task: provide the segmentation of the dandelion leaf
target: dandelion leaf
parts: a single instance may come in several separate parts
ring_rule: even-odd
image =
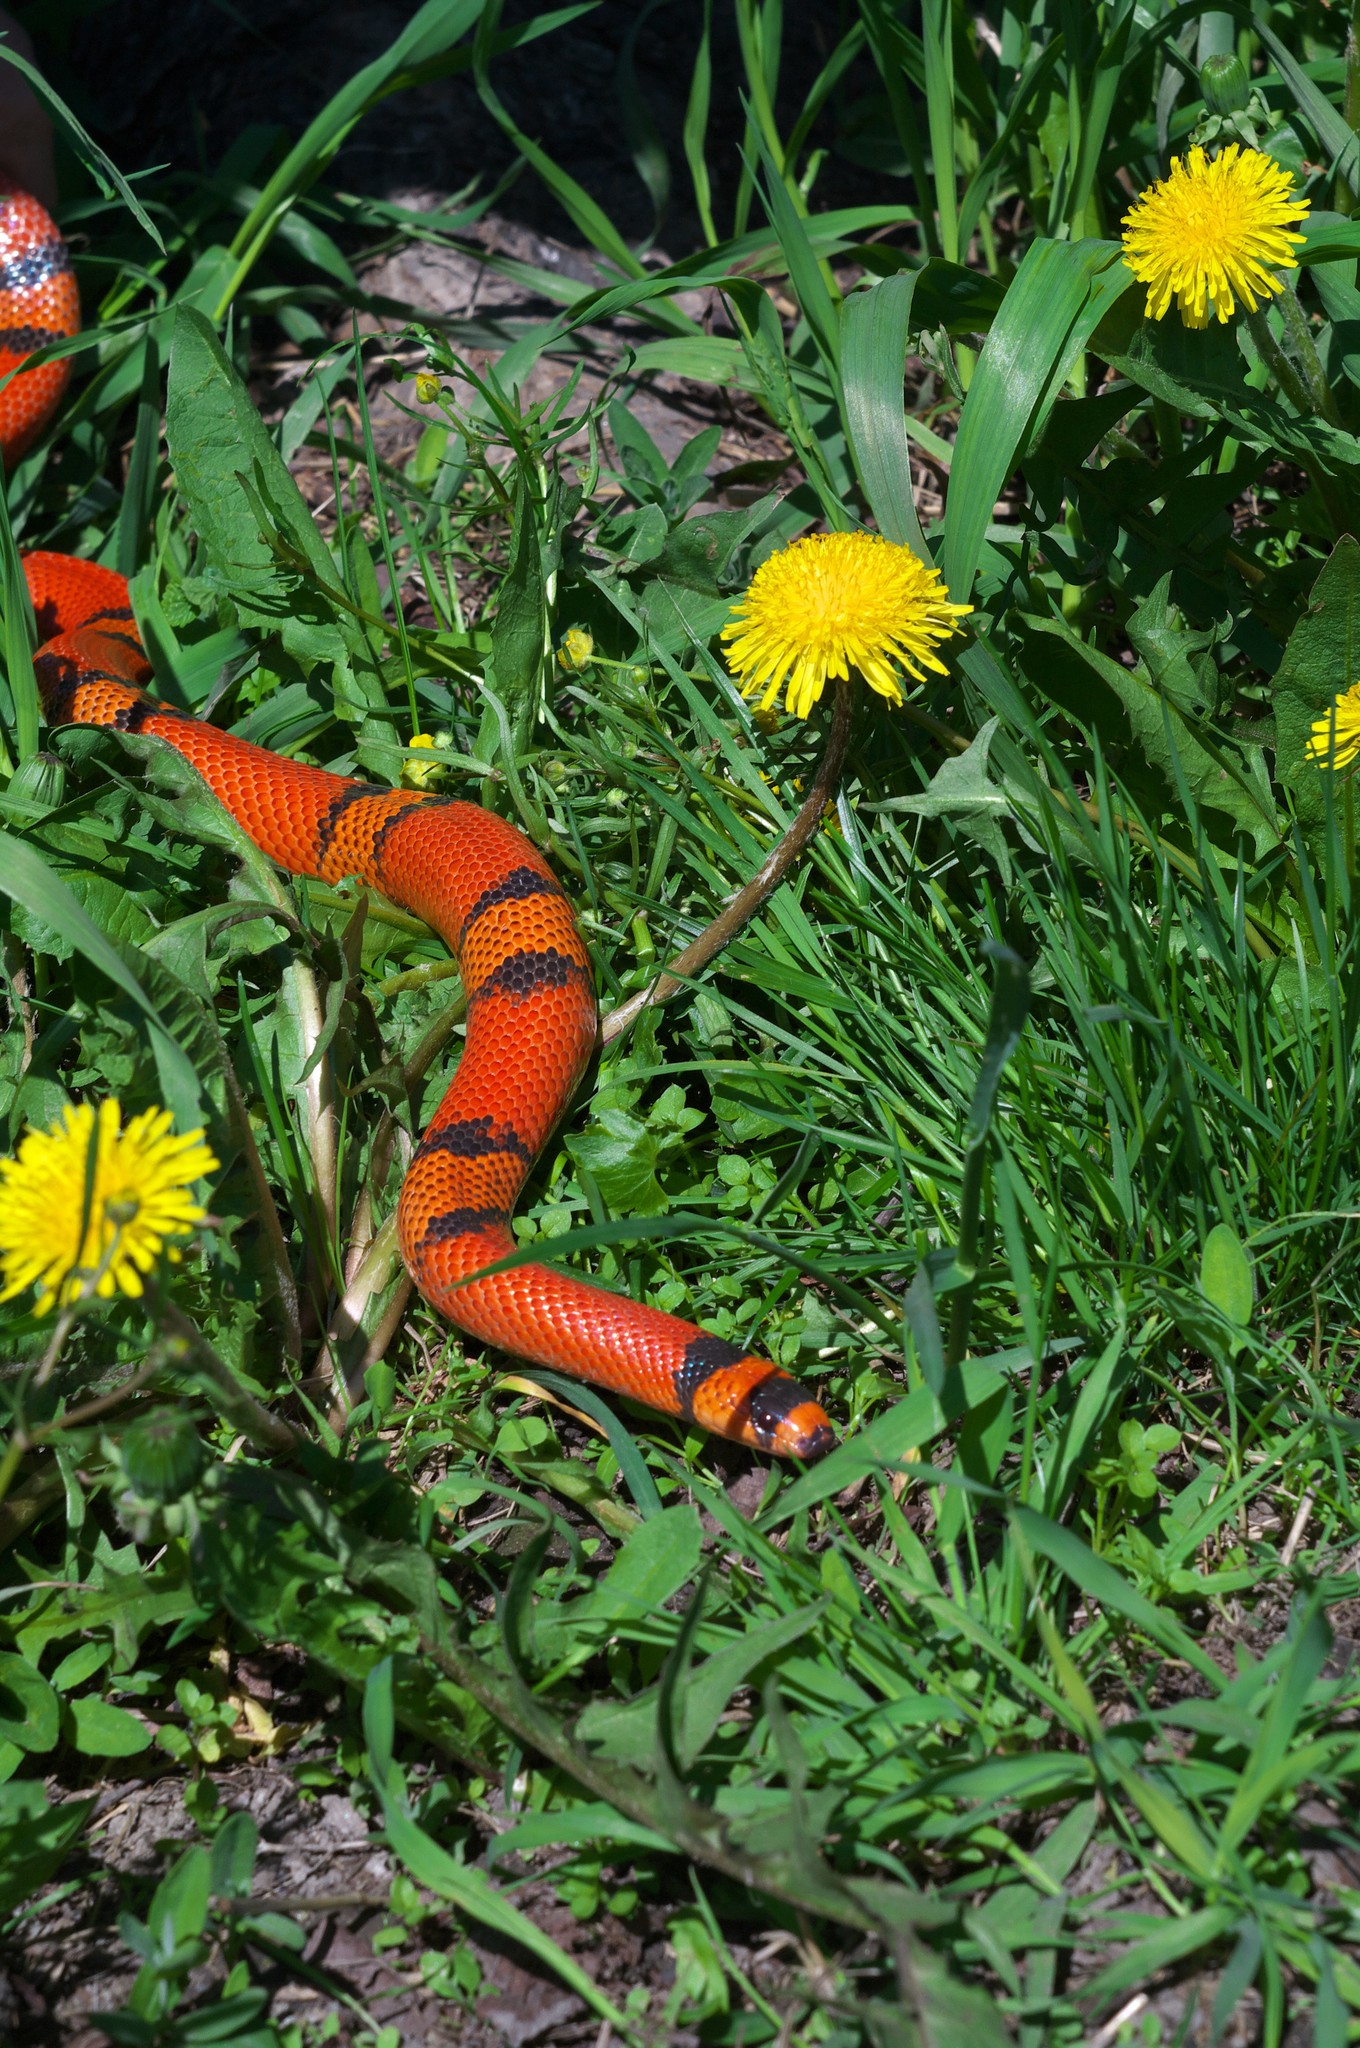
[[[1318,827],[1325,819],[1331,777],[1306,754],[1306,745],[1313,722],[1325,714],[1338,693],[1360,678],[1360,544],[1347,534],[1337,544],[1313,586],[1307,606],[1290,637],[1272,685],[1277,731],[1277,773],[1292,798],[1305,829]]]
[[[1002,823],[1013,814],[1008,794],[989,778],[988,755],[1000,721],[994,716],[981,729],[965,753],[945,762],[920,796],[895,798],[882,808],[947,819],[965,837],[981,848],[996,863],[1006,887],[1010,886],[1012,871],[1011,858]]]

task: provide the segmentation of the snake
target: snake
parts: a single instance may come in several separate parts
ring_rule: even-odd
[[[767,1454],[810,1461],[832,1448],[835,1430],[815,1397],[785,1369],[735,1343],[644,1303],[536,1262],[486,1272],[518,1250],[511,1224],[515,1203],[544,1144],[563,1118],[597,1046],[598,1007],[590,959],[571,903],[545,858],[517,828],[487,808],[438,794],[347,778],[265,749],[148,694],[151,672],[123,577],[106,566],[38,550],[22,563],[40,637],[33,664],[47,725],[97,726],[154,737],[178,752],[265,855],[292,874],[334,883],[353,876],[428,925],[450,946],[460,971],[466,1006],[466,1040],[451,1083],[414,1150],[397,1201],[400,1255],[420,1295],[463,1333],[524,1361],[588,1382]],[[0,456],[8,466],[32,447],[59,408],[70,367],[64,358],[21,368],[30,354],[79,330],[78,292],[68,252],[50,215],[29,194],[0,192],[0,378],[18,370],[0,389]]]

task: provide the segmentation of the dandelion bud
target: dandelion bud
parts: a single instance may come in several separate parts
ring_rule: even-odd
[[[65,785],[65,767],[59,756],[40,751],[28,757],[19,764],[8,786],[8,793],[11,797],[25,801],[47,811],[57,808],[62,801]]]
[[[1250,88],[1246,70],[1237,54],[1217,54],[1209,57],[1200,69],[1200,82],[1206,105],[1211,113],[1224,116],[1243,111],[1248,103]]]
[[[124,1434],[120,1447],[122,1467],[130,1489],[141,1498],[162,1503],[174,1501],[190,1491],[200,1477],[207,1460],[207,1452],[193,1422],[185,1415],[164,1409],[142,1419]]]

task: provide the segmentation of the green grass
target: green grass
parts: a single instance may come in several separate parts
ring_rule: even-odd
[[[396,387],[426,426],[403,466],[331,420],[353,377],[354,249],[399,227],[390,208],[328,191],[326,165],[375,96],[463,67],[509,130],[494,82],[532,32],[471,0],[428,7],[286,154],[235,168],[261,195],[233,220],[213,185],[138,184],[160,253],[116,198],[82,197],[91,333],[66,415],[8,480],[13,535],[126,567],[165,692],[257,741],[395,781],[412,731],[438,731],[449,788],[501,808],[551,851],[582,912],[606,1012],[640,991],[762,862],[816,767],[821,725],[758,727],[716,657],[729,603],[767,552],[819,519],[927,545],[975,616],[944,677],[897,714],[862,692],[837,814],[790,882],[690,990],[613,1042],[521,1205],[521,1244],[763,1350],[817,1384],[845,1439],[823,1466],[726,1490],[757,1461],[544,1374],[545,1401],[404,1297],[387,1234],[406,1142],[443,1092],[461,1012],[438,945],[386,906],[276,875],[154,743],[73,731],[38,762],[25,630],[7,566],[0,867],[4,1145],[75,1097],[167,1102],[224,1160],[202,1241],[147,1299],[82,1312],[48,1374],[50,1325],[6,1304],[0,1684],[0,1903],[20,1948],[40,1884],[81,1885],[90,1796],[111,1776],[177,1768],[195,1835],[152,1884],[127,1881],[120,1937],[137,1984],[105,2029],[115,2042],[308,2044],[323,2031],[271,2020],[264,1972],[296,1956],[301,1918],[272,1910],[250,1816],[225,1810],[214,1774],[241,1746],[240,1701],[207,1653],[302,1652],[309,1712],[282,1760],[305,1796],[343,1789],[397,1868],[385,1941],[416,1954],[455,2026],[480,1989],[469,1928],[517,1938],[621,2041],[892,2047],[1246,2041],[1336,2048],[1360,2035],[1355,1892],[1320,1877],[1319,1850],[1355,1854],[1357,1401],[1360,1006],[1353,783],[1305,760],[1308,725],[1358,672],[1356,157],[1337,11],[990,5],[972,18],[860,0],[806,107],[784,103],[775,0],[734,0],[750,103],[742,170],[709,129],[697,10],[685,157],[705,246],[649,271],[591,197],[529,137],[512,137],[618,282],[583,296],[560,278],[464,414]],[[1203,115],[1195,64],[1233,46],[1255,67],[1261,132],[1313,198],[1301,293],[1339,425],[1281,397],[1246,332],[1149,327],[1116,255],[1119,214]],[[650,325],[633,370],[672,368],[753,394],[802,468],[790,496],[693,512],[713,433],[668,468],[628,410],[628,369],[608,415],[620,476],[559,450],[590,418],[575,393],[528,413],[513,396],[538,358],[625,307]],[[543,1927],[532,1876],[578,1913],[666,1931],[676,1975],[615,1998]],[[275,322],[317,362],[282,421],[260,423],[241,379]],[[822,213],[811,152],[832,143],[885,167],[882,205]],[[187,1418],[207,1457],[168,1501],[145,1492],[147,1415]],[[329,452],[336,503],[320,533],[285,467],[304,444]],[[950,467],[943,524],[920,539],[910,473],[920,448]],[[447,383],[472,337],[415,325],[391,337]],[[393,2034],[322,1975],[320,2012],[387,2048]],[[729,323],[699,334],[678,296],[716,282]],[[569,676],[553,656],[570,626],[594,636],[593,664]],[[389,593],[418,573],[435,623],[407,624]],[[753,1972],[751,1946],[784,1929],[790,1967]],[[458,591],[476,579],[495,599],[470,622]],[[477,203],[426,230],[456,242]],[[211,1951],[224,1996],[189,1981]],[[332,1373],[356,1400],[340,1429]]]

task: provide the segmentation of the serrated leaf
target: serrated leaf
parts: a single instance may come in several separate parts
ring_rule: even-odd
[[[656,1175],[662,1147],[646,1123],[619,1107],[605,1106],[597,1112],[593,1130],[567,1136],[564,1142],[571,1157],[594,1178],[606,1203],[619,1213],[640,1216],[664,1214],[670,1202]]]
[[[65,884],[44,862],[34,847],[0,830],[0,889],[49,926],[131,998],[146,1020],[165,1099],[182,1131],[204,1122],[201,1087],[197,1071],[136,975]]]
[[[1209,653],[1217,637],[1213,630],[1190,629],[1170,599],[1172,572],[1167,571],[1129,618],[1127,631],[1135,651],[1141,656],[1154,686],[1183,712],[1212,714],[1218,706],[1219,676]]]
[[[166,433],[177,482],[213,573],[244,621],[278,637],[288,652],[309,669],[318,664],[338,665],[337,689],[353,715],[383,701],[363,630],[351,615],[331,557],[297,486],[282,461],[241,380],[208,321],[192,308],[180,306],[175,314],[166,409]]]
[[[872,808],[946,818],[995,861],[1008,888],[1012,877],[1011,855],[1002,830],[1002,822],[1013,814],[1007,793],[991,781],[988,774],[988,755],[1000,721],[994,717],[986,722],[964,754],[947,759],[933,777],[927,789],[918,796],[892,798]]]
[[[1188,717],[1170,694],[1160,688],[1142,664],[1130,670],[1085,642],[1063,619],[1031,617],[1028,622],[1031,631],[1058,639],[1110,689],[1124,707],[1135,747],[1161,774],[1169,790],[1179,802],[1183,787],[1197,804],[1223,813],[1249,838],[1259,856],[1279,843],[1281,834],[1270,793],[1235,755],[1231,745],[1220,746],[1213,731]]]
[[[1326,817],[1329,772],[1308,754],[1307,745],[1312,724],[1327,713],[1336,696],[1360,676],[1360,544],[1348,534],[1339,540],[1312,587],[1271,686],[1276,719],[1277,771],[1305,825],[1315,827]]]

